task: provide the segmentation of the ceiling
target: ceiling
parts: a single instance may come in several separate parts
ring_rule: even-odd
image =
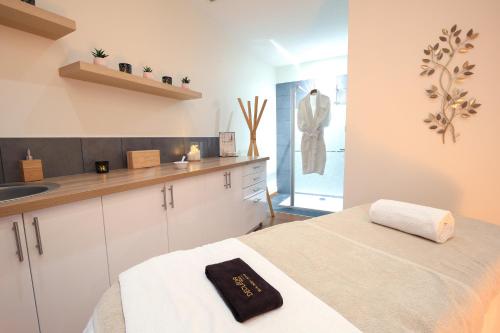
[[[347,56],[348,4],[348,0],[218,0],[214,1],[204,0],[199,0],[205,13],[213,17],[215,22],[223,26],[225,30],[235,35],[240,40],[246,41],[252,52],[268,63],[275,66],[281,66],[340,56]]]

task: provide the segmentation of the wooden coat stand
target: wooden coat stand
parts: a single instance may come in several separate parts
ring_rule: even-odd
[[[247,156],[252,157],[259,157],[259,151],[257,146],[256,133],[261,119],[264,111],[267,104],[267,99],[265,99],[259,113],[259,97],[255,95],[254,109],[253,118],[252,115],[252,109],[250,100],[247,102],[248,112],[246,111],[243,103],[240,97],[238,100],[239,104],[244,116],[248,127],[250,132],[250,142],[248,151]],[[275,217],[274,209],[273,208],[271,198],[267,186],[266,187],[266,195],[271,217]]]

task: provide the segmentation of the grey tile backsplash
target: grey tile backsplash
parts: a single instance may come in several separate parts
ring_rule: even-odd
[[[180,160],[187,151],[185,145],[184,138],[151,138],[152,149],[160,150],[160,157],[162,163],[166,163]],[[210,156],[215,156],[214,154]]]
[[[3,166],[1,156],[1,149],[0,152],[0,183],[4,183],[5,182],[4,179],[3,170]]]
[[[21,181],[19,165],[19,160],[25,159],[27,150],[29,148],[34,159],[41,159],[45,177],[51,177],[60,176],[83,173],[83,168],[81,142],[80,138],[22,138],[18,139],[2,139],[0,142],[1,155],[3,167],[5,182],[12,182]]]
[[[95,171],[95,161],[104,160],[110,161],[110,170],[128,167],[126,153],[130,150],[140,150],[159,149],[161,153],[161,162],[166,163],[178,160],[188,151],[191,143],[198,143],[201,148],[203,157],[216,157],[219,153],[219,137],[175,138],[0,138],[0,183],[20,181],[19,160],[25,159],[27,150],[29,147],[34,158],[42,160],[45,178],[76,174]]]
[[[124,168],[128,165],[124,162],[122,154],[122,138],[84,138],[81,140],[82,144],[82,151],[84,172],[93,172],[95,169],[95,162],[104,160],[109,161],[111,170],[116,169]]]
[[[122,158],[124,165],[127,165],[127,151],[142,150],[149,150],[153,149],[152,146],[152,139],[150,138],[143,138],[135,137],[133,138],[122,138]]]

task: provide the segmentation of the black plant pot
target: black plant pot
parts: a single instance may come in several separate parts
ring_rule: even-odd
[[[119,63],[119,70],[122,72],[129,73],[127,74],[132,74],[132,65],[127,63]]]
[[[21,0],[21,1],[29,4],[35,6],[35,0]]]
[[[168,76],[163,76],[162,78],[162,82],[166,84],[172,85],[172,77]]]

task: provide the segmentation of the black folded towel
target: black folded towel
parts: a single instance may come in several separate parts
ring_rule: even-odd
[[[207,277],[213,284],[229,308],[238,322],[243,322],[251,318],[256,316],[278,308],[282,306],[283,300],[280,293],[255,272],[255,271],[240,258],[206,266],[205,273]]]

